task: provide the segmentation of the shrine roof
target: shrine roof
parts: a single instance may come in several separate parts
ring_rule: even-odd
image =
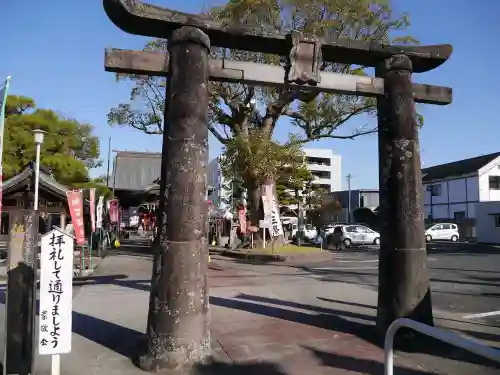
[[[116,154],[113,169],[113,173],[109,181],[108,187],[111,188],[115,187],[116,190],[138,191],[142,191],[152,184],[152,183],[161,173],[161,153],[138,152],[126,151],[117,151]]]
[[[62,197],[66,198],[66,193],[69,188],[55,180],[50,171],[50,170],[42,166],[40,168],[40,186],[45,188],[53,192]],[[9,179],[4,182],[2,187],[4,195],[5,194],[15,189],[34,174],[34,163],[29,163],[23,171]]]

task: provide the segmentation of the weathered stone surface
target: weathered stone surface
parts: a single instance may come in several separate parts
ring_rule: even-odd
[[[412,61],[405,55],[396,55],[385,62],[384,66],[377,70],[377,74],[385,78],[385,96],[378,99],[379,172],[381,229],[381,240],[379,267],[378,328],[382,334],[396,318],[407,317],[431,325],[433,324],[425,239],[424,235],[423,194],[421,176],[420,147],[418,137],[418,127],[411,83]]]
[[[207,16],[184,13],[149,4],[136,0],[103,0],[104,8],[108,16],[114,24],[126,32],[133,34],[163,38],[169,38],[171,33],[178,28],[186,25],[195,26],[207,34],[213,46],[237,49],[288,56],[291,50],[292,44],[289,34],[277,30],[263,25],[256,27],[249,26],[236,22],[230,24],[212,19]],[[323,60],[368,66],[375,66],[391,56],[398,54],[408,55],[412,62],[414,72],[423,72],[434,69],[444,63],[450,56],[452,52],[452,45],[414,46],[396,46],[344,39],[321,38]]]
[[[155,246],[155,264],[153,273],[147,332],[149,340],[147,354],[140,358],[139,365],[143,370],[155,372],[162,370],[181,371],[195,363],[203,362],[211,353],[209,325],[207,279],[208,257],[207,224],[208,207],[205,200],[206,186],[206,166],[208,162],[208,133],[207,120],[209,71],[208,66],[209,40],[200,30],[190,27],[184,27],[172,33],[172,43],[169,43],[171,77],[168,84],[169,92],[163,144],[159,228],[159,238]]]

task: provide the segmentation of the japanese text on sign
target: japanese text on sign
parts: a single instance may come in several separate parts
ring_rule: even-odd
[[[44,355],[50,355],[67,353],[71,352],[72,308],[73,254],[73,238],[59,231],[53,230],[42,237],[41,244],[40,302],[39,336],[39,354]]]

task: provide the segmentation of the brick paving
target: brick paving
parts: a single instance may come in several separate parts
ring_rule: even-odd
[[[325,281],[300,269],[280,264],[254,265],[213,255],[209,268],[212,346],[215,357],[212,363],[197,366],[194,373],[216,375],[383,375],[383,350],[365,339],[374,324],[376,293],[357,285]],[[137,340],[145,332],[149,295],[148,282],[152,268],[150,255],[145,247],[127,254],[125,245],[120,251],[114,251],[102,261],[92,278],[82,281],[74,300],[72,353],[62,356],[62,374],[83,375],[137,375],[145,373],[134,367],[130,358],[134,353]],[[407,357],[396,356],[395,375],[424,375],[437,373],[420,367]],[[49,357],[39,357],[36,373],[48,373],[50,366]],[[460,374],[469,374],[466,370]],[[351,307],[345,308],[349,302]]]

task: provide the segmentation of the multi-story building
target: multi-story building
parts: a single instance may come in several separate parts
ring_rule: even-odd
[[[313,187],[323,188],[329,192],[332,192],[341,190],[342,183],[341,162],[341,155],[335,155],[332,150],[326,149],[303,149],[305,156],[305,161],[314,178],[312,182]]]
[[[322,188],[330,192],[336,191],[341,189],[342,180],[341,169],[341,156],[333,154],[333,151],[326,149],[304,149],[305,161],[314,178],[312,182],[312,188]],[[213,201],[215,206],[221,209],[229,208],[232,194],[231,184],[231,180],[224,177],[220,165],[220,156],[211,160],[208,165],[207,172],[207,183],[213,187],[213,191],[209,198]],[[289,206],[289,208],[294,209],[295,205]]]

